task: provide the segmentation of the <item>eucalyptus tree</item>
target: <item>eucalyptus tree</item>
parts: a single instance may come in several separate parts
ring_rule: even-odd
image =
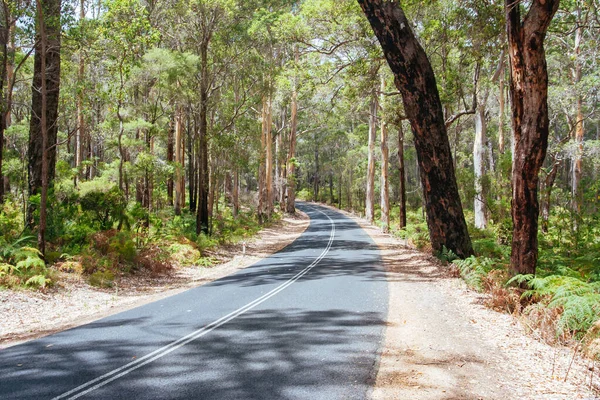
[[[118,119],[118,131],[117,140],[119,157],[118,178],[118,187],[129,198],[129,180],[124,165],[130,158],[125,146],[125,124],[127,120],[127,106],[131,104],[131,92],[128,86],[132,71],[135,65],[139,64],[144,53],[150,46],[158,40],[158,33],[150,26],[147,10],[139,0],[110,0],[105,3],[106,11],[102,16],[102,24],[99,29],[105,49],[105,60],[107,69],[113,74],[115,79],[111,81],[111,92],[115,98],[116,104],[112,110]]]
[[[446,128],[446,124],[433,70],[425,52],[411,29],[411,25],[398,3],[375,0],[358,0],[361,6],[379,40],[385,56],[394,74],[397,88],[402,93],[404,108],[412,126],[420,167],[430,238],[434,252],[441,252],[445,247],[461,257],[468,257],[473,251],[458,190]]]
[[[547,30],[558,8],[559,0],[535,0],[530,4],[525,16],[521,18],[522,6],[520,1],[506,0],[505,5],[510,68],[510,89],[514,143],[514,153],[512,175],[512,215],[513,227],[511,267],[515,273],[528,274],[535,273],[538,255],[538,218],[539,214],[538,191],[539,173],[544,161],[547,149],[549,129],[548,104],[547,100],[548,80],[544,43]]]
[[[41,194],[40,227],[38,240],[42,253],[44,249],[45,212],[47,197],[47,191],[54,181],[57,149],[58,111],[60,84],[61,36],[62,29],[61,18],[61,0],[52,0],[42,3],[36,3],[36,33],[34,67],[34,73],[32,85],[32,93],[28,156],[28,172],[29,192],[30,196]],[[33,225],[33,213],[35,208],[32,203],[28,208],[27,220],[29,225]]]

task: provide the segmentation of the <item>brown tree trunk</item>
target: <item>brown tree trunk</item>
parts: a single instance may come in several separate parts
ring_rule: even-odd
[[[196,212],[197,203],[195,195],[196,191],[195,178],[194,180],[195,172],[195,167],[194,162],[195,158],[194,147],[194,136],[192,126],[191,110],[189,108],[187,112],[188,116],[187,121],[186,137],[187,145],[188,167],[188,187],[189,205],[189,209],[192,214]]]
[[[57,118],[60,83],[60,59],[61,25],[60,20],[61,0],[47,0],[42,4],[38,4],[38,26],[37,39],[35,44],[34,73],[32,87],[32,103],[29,136],[28,159],[28,173],[29,195],[41,194],[45,182],[46,189],[51,186],[55,175],[57,134],[58,130]],[[33,222],[33,214],[34,208],[31,204],[28,208],[27,222],[30,226]]]
[[[294,79],[294,86],[292,91],[291,106],[291,118],[290,122],[289,145],[287,160],[286,185],[287,189],[286,210],[288,214],[295,214],[295,193],[296,185],[295,162],[296,137],[297,133],[297,113],[298,109],[297,94],[297,81]],[[296,46],[295,51],[295,60],[298,64],[299,56],[298,49]]]
[[[512,212],[513,229],[511,267],[515,274],[535,274],[538,255],[538,217],[539,213],[538,194],[538,176],[546,155],[549,125],[547,97],[548,77],[543,43],[547,29],[558,7],[559,0],[534,0],[526,17],[522,21],[520,14],[520,1],[505,0],[511,78],[510,89],[514,138],[514,156],[512,172]]]
[[[38,244],[38,248],[42,255],[45,255],[46,234],[47,220],[47,195],[49,182],[48,143],[48,101],[47,62],[49,42],[46,30],[46,20],[48,19],[48,26],[55,25],[58,23],[59,27],[61,22],[51,21],[51,18],[56,18],[56,14],[52,14],[52,10],[44,10],[40,0],[36,1],[37,15],[37,36],[39,37],[40,63],[40,78],[41,82],[40,91],[41,108],[39,116],[41,135],[41,186],[40,215],[37,240]],[[58,6],[58,13],[60,13],[60,3]]]
[[[372,224],[374,221],[375,185],[375,145],[377,130],[377,115],[378,103],[375,89],[373,88],[371,96],[371,101],[369,117],[368,151],[368,163],[366,185],[365,214],[366,219]]]
[[[166,158],[168,163],[172,164],[174,160],[174,152],[175,142],[174,138],[175,128],[175,116],[173,115],[170,120],[169,127],[167,135],[167,141]],[[173,199],[174,197],[174,185],[173,174],[170,174],[167,180],[167,200],[169,205],[172,206],[174,205]]]
[[[559,169],[560,163],[559,157],[553,157],[553,161],[552,168],[544,180],[543,197],[541,208],[542,221],[541,228],[543,233],[548,233],[548,223],[550,215],[551,203],[551,197],[554,183]]]
[[[8,7],[4,7],[3,11],[0,15],[2,19],[0,22],[0,40],[2,63],[0,73],[0,208],[2,207],[4,200],[4,177],[2,172],[4,141],[4,133],[7,126],[6,119],[8,113],[8,109],[6,99],[7,95],[5,91],[5,83],[7,80],[7,71],[9,63],[9,57],[8,44],[10,40],[10,17],[7,12]]]
[[[266,158],[267,128],[267,99],[265,94],[262,99],[261,124],[261,146],[259,163],[258,184],[258,209],[257,211],[259,223],[263,223],[267,218],[267,203],[268,201],[266,184]]]
[[[380,135],[381,144],[380,142],[381,158],[381,200],[380,198],[381,215],[382,231],[386,233],[389,232],[390,223],[389,202],[389,182],[388,178],[389,156],[389,151],[387,143],[388,139],[388,132],[387,123],[385,119],[383,107],[383,94],[385,91],[385,82],[382,75],[381,82],[381,103],[382,107],[380,129],[381,137]]]
[[[405,170],[404,149],[404,135],[403,124],[401,120],[398,125],[398,159],[399,181],[399,195],[400,199],[399,210],[399,228],[402,229],[406,227],[407,220],[406,209],[406,174]]]
[[[271,218],[274,208],[273,183],[273,159],[272,144],[273,140],[272,135],[272,99],[269,93],[267,100],[267,114],[265,138],[266,139],[265,148],[266,159],[265,164],[266,206],[266,212],[267,218]]]
[[[82,48],[79,55],[78,78],[77,107],[77,127],[75,141],[75,167],[78,171],[74,178],[74,184],[77,185],[77,181],[82,172],[79,170],[81,166],[83,155],[83,142],[85,135],[85,123],[83,106],[84,98],[84,90],[83,85],[85,74],[85,60],[84,53]],[[85,18],[85,0],[80,0],[80,13],[79,17],[80,19],[79,23],[82,24]]]
[[[232,201],[233,206],[232,211],[233,217],[237,217],[239,213],[239,168],[235,167],[233,175]]]
[[[185,168],[184,164],[185,160],[185,144],[183,128],[183,112],[182,108],[179,104],[176,108],[175,123],[175,160],[176,166],[174,186],[175,195],[174,206],[175,215],[180,215],[185,205]]]
[[[380,42],[385,56],[395,76],[395,84],[402,94],[404,107],[413,130],[419,164],[429,231],[433,251],[439,253],[445,247],[461,257],[467,257],[474,254],[466,223],[456,181],[453,163],[441,104],[434,74],[426,54],[410,28],[411,25],[398,3],[381,0],[358,0]]]
[[[201,44],[200,49],[200,59],[201,63],[200,74],[200,97],[199,130],[199,145],[198,149],[200,162],[198,166],[198,192],[196,222],[196,231],[198,234],[202,232],[208,235],[209,231],[208,197],[209,183],[208,150],[208,122],[207,118],[208,108],[209,82],[208,55],[208,49],[210,37],[208,35]]]
[[[499,103],[498,136],[498,140],[499,151],[502,155],[505,150],[505,135],[504,131],[505,115],[505,94],[504,67],[502,64],[502,69],[499,75]]]

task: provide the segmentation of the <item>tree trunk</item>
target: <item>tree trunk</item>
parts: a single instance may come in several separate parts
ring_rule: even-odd
[[[401,120],[398,126],[398,159],[399,181],[399,195],[400,199],[399,212],[399,228],[402,229],[406,227],[407,220],[406,211],[406,174],[405,170],[404,149],[404,135],[403,124]]]
[[[48,97],[47,66],[48,48],[50,44],[46,30],[46,20],[49,21],[48,26],[59,24],[60,27],[60,22],[50,20],[57,17],[53,14],[51,9],[44,10],[40,0],[36,1],[37,15],[37,31],[36,33],[39,38],[40,62],[40,100],[41,100],[39,117],[41,136],[41,186],[40,215],[37,240],[38,244],[38,248],[42,255],[45,255],[45,235],[47,224],[47,197],[49,181],[48,144]],[[58,13],[60,13],[60,3],[58,6]]]
[[[313,201],[317,202],[319,201],[320,173],[319,168],[320,170],[319,159],[319,149],[317,144],[315,144],[315,171],[313,177]]]
[[[511,78],[510,89],[514,138],[514,156],[512,172],[512,212],[513,229],[511,267],[515,274],[535,274],[538,255],[538,217],[539,213],[538,194],[538,176],[546,155],[549,125],[547,97],[548,77],[543,43],[547,29],[558,7],[559,0],[533,0],[528,13],[522,22],[520,14],[520,1],[506,0],[505,4]]]
[[[377,114],[378,104],[377,97],[374,87],[371,96],[371,101],[369,119],[368,150],[368,164],[366,184],[365,215],[366,219],[372,224],[374,221],[375,185],[375,145],[377,130]]]
[[[61,0],[47,0],[42,4],[38,4],[38,24],[36,36],[34,63],[34,73],[32,87],[32,103],[29,136],[28,159],[28,179],[30,196],[41,193],[44,185],[48,188],[52,183],[54,178],[56,161],[56,150],[58,126],[57,122],[60,81],[60,57],[61,25],[60,20]],[[30,205],[28,212],[27,221],[30,226],[33,222],[33,215],[34,207]]]
[[[233,177],[232,200],[233,206],[232,211],[233,217],[237,217],[239,213],[239,168],[235,166]]]
[[[498,144],[499,151],[502,155],[505,150],[505,135],[504,131],[505,113],[505,95],[504,66],[504,62],[501,67],[502,69],[499,75],[499,108],[498,131]]]
[[[83,106],[84,98],[84,90],[83,86],[85,75],[85,60],[83,48],[82,48],[79,55],[78,78],[77,107],[77,127],[75,141],[75,167],[78,171],[74,178],[74,184],[77,185],[78,178],[81,174],[80,168],[81,166],[83,154],[83,142],[85,135],[85,123]],[[80,8],[79,23],[82,24],[85,18],[85,0],[80,0]]]
[[[267,202],[266,175],[266,148],[267,138],[266,140],[267,132],[267,100],[265,95],[262,99],[261,124],[261,146],[259,162],[258,185],[258,209],[257,211],[259,223],[264,223],[267,218]]]
[[[543,198],[541,209],[542,221],[542,232],[548,233],[548,223],[550,215],[551,203],[551,198],[553,187],[559,168],[560,164],[560,160],[556,156],[552,158],[555,160],[553,161],[552,168],[546,177],[544,181]]]
[[[398,3],[381,0],[358,0],[380,42],[385,56],[395,76],[395,83],[402,95],[405,110],[412,126],[419,163],[431,243],[434,252],[439,253],[445,247],[461,257],[467,257],[474,253],[464,216],[455,176],[454,167],[441,104],[434,74],[426,54],[410,28],[410,24]]]
[[[174,138],[175,126],[175,117],[176,116],[172,115],[170,120],[169,127],[167,135],[167,141],[166,158],[168,163],[172,164],[174,160],[174,148],[175,142]],[[173,174],[169,174],[169,176],[167,179],[167,200],[169,205],[172,206],[174,205],[173,201],[174,193],[174,185]]]
[[[576,124],[573,138],[576,146],[576,151],[574,151],[572,185],[572,206],[575,217],[574,227],[577,231],[578,226],[578,222],[577,218],[580,214],[583,201],[583,191],[581,187],[581,183],[583,164],[583,146],[584,130],[583,101],[582,96],[578,87],[582,77],[581,44],[584,23],[581,18],[582,14],[581,6],[578,3],[577,10],[577,27],[575,30],[575,44],[573,52],[574,61],[573,84],[577,93],[576,104]]]
[[[380,198],[382,231],[386,233],[389,232],[390,223],[389,202],[389,187],[388,172],[389,162],[388,135],[387,123],[384,118],[384,111],[382,108],[381,117],[381,122],[380,131],[381,135],[380,139],[381,141],[380,145],[381,155],[381,200]],[[385,82],[382,75],[381,82],[381,103],[383,108],[383,94],[385,91]]]
[[[197,204],[195,194],[196,190],[195,179],[195,167],[194,162],[195,158],[194,149],[194,136],[192,126],[191,110],[188,108],[188,113],[187,126],[186,132],[188,164],[188,178],[189,210],[193,215],[196,211]]]
[[[297,97],[297,78],[294,81],[294,86],[292,91],[291,106],[291,118],[290,122],[289,145],[287,160],[287,174],[286,185],[287,189],[286,210],[288,214],[295,214],[295,192],[296,186],[295,163],[295,153],[297,129],[297,112],[298,108]],[[298,63],[299,57],[298,48],[296,47],[294,51],[296,64]]]
[[[475,177],[474,181],[475,191],[474,206],[475,228],[484,229],[487,227],[487,221],[485,203],[485,196],[483,184],[483,180],[485,173],[485,156],[486,134],[487,125],[485,119],[485,100],[478,105],[475,115],[475,138],[473,146],[473,153],[474,173]]]
[[[267,98],[266,128],[265,137],[266,141],[265,146],[265,152],[266,156],[265,165],[266,205],[265,211],[268,219],[271,218],[274,208],[273,183],[273,157],[272,146],[273,142],[272,133],[272,98],[270,93]]]
[[[183,111],[181,105],[176,105],[175,126],[175,160],[176,166],[174,187],[175,195],[175,200],[174,209],[175,215],[180,215],[185,205],[185,168],[184,164],[185,156],[185,144],[183,128]]]

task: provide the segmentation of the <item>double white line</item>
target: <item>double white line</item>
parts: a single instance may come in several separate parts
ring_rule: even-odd
[[[287,281],[264,295],[211,323],[175,341],[144,356],[94,379],[54,398],[51,400],[68,399],[76,399],[104,386],[113,381],[120,378],[141,367],[161,358],[195,340],[207,334],[228,322],[252,309],[280,292],[295,282],[310,271],[313,268],[324,258],[332,246],[335,234],[335,222],[326,214],[320,210],[314,209],[327,217],[331,224],[331,231],[328,243],[326,247],[323,251],[313,262]]]

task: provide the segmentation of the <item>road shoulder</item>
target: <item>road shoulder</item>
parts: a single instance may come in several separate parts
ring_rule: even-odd
[[[403,241],[386,234],[355,215],[342,211],[346,215],[354,219],[371,236],[378,246],[387,272],[389,288],[389,311],[384,340],[372,395],[372,399],[409,399],[413,400],[454,399],[550,399],[555,400],[596,399],[590,384],[591,362],[575,357],[571,349],[550,346],[527,334],[517,318],[485,307],[485,296],[468,289],[462,280],[452,277],[445,266],[433,257],[407,247]]]

